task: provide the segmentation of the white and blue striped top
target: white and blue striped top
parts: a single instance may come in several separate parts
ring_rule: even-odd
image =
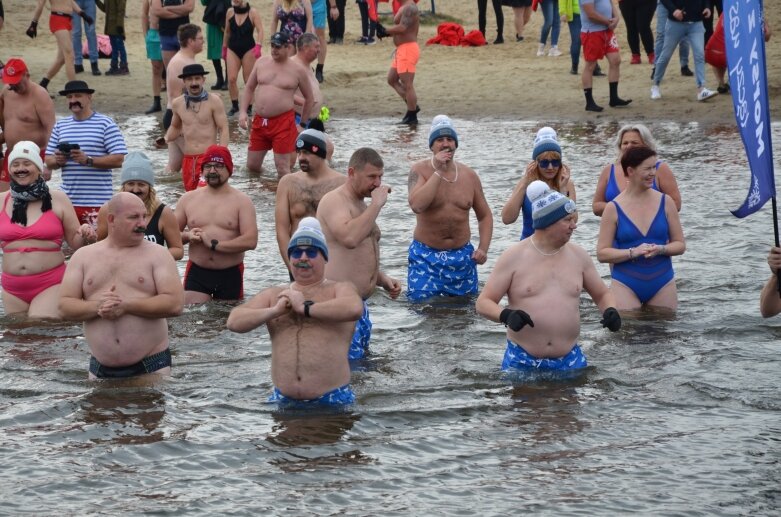
[[[95,112],[86,120],[75,120],[72,116],[58,120],[55,124],[46,148],[46,155],[54,155],[60,142],[77,143],[82,151],[92,158],[115,154],[128,154],[126,144],[118,126],[110,117]],[[68,196],[74,206],[91,207],[101,206],[112,197],[112,170],[85,166],[69,160],[62,169],[62,189]]]

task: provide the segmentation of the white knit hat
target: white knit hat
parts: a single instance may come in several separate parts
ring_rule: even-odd
[[[43,162],[40,156],[40,149],[37,144],[31,141],[20,141],[14,146],[13,150],[9,153],[7,162],[9,167],[14,160],[20,158],[28,160],[35,164],[39,170],[39,172],[43,172],[44,168]]]

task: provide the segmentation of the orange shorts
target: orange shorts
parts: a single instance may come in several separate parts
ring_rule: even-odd
[[[3,159],[2,165],[2,169],[0,172],[0,182],[10,182],[10,177],[8,156],[9,156],[11,149],[7,149],[7,151]],[[45,147],[41,150],[40,155],[45,164]]]
[[[419,59],[420,54],[420,50],[417,42],[407,42],[398,46],[394,52],[391,67],[392,69],[396,69],[398,73],[415,73],[416,69],[416,65]]]
[[[296,125],[294,109],[274,117],[268,118],[263,118],[256,114],[253,120],[250,136],[249,151],[267,151],[271,149],[276,154],[287,154],[296,152],[295,143],[298,136]]]
[[[72,19],[71,15],[67,14],[57,13],[51,13],[49,21],[49,27],[52,34],[58,31],[63,30],[72,31]]]
[[[587,62],[594,62],[601,59],[610,53],[619,52],[617,39],[613,31],[609,30],[585,33],[581,33],[581,41],[584,57]]]
[[[91,226],[95,229],[97,228],[98,214],[101,207],[100,206],[92,207],[74,206],[77,217],[80,224],[87,224]]]
[[[195,190],[198,186],[201,174],[201,165],[200,160],[202,153],[197,155],[186,155],[183,157],[181,171],[185,191],[190,191]]]

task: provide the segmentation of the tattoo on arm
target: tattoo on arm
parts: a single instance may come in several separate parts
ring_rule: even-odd
[[[418,173],[411,169],[408,176],[408,191],[410,191],[415,187],[417,183],[419,178]]]

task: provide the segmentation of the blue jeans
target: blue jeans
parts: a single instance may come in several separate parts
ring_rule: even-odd
[[[109,36],[112,48],[111,61],[111,68],[114,69],[118,68],[118,61],[121,66],[127,66],[127,55],[123,37],[119,36],[113,36]]]
[[[656,29],[655,52],[658,63],[658,59],[662,52],[664,47],[666,26],[669,20],[668,17],[669,11],[660,0],[657,4],[656,14],[657,24]],[[689,45],[685,40],[681,42],[679,49],[679,59],[681,67],[687,67],[689,60]]]
[[[541,44],[545,44],[549,33],[551,33],[551,46],[557,46],[560,32],[560,22],[558,0],[543,0],[538,4],[541,9],[544,17],[544,22],[541,29],[540,42]]]
[[[74,64],[81,65],[83,61],[82,50],[82,23],[84,24],[86,36],[88,44],[90,62],[97,63],[99,56],[96,33],[95,23],[89,25],[74,11],[72,15],[72,43],[74,51]],[[75,0],[81,9],[94,20],[96,20],[96,5],[95,0]]]
[[[573,69],[577,70],[579,63],[579,58],[581,50],[581,42],[580,38],[581,28],[581,19],[579,14],[575,13],[572,21],[568,22],[568,26],[571,38],[570,53]]]
[[[704,34],[705,30],[702,22],[681,22],[668,20],[665,33],[665,40],[661,55],[657,59],[653,81],[654,85],[659,85],[664,77],[665,72],[675,48],[682,40],[687,39],[694,55],[695,75],[696,83],[698,88],[704,86],[705,82],[704,39]]]

